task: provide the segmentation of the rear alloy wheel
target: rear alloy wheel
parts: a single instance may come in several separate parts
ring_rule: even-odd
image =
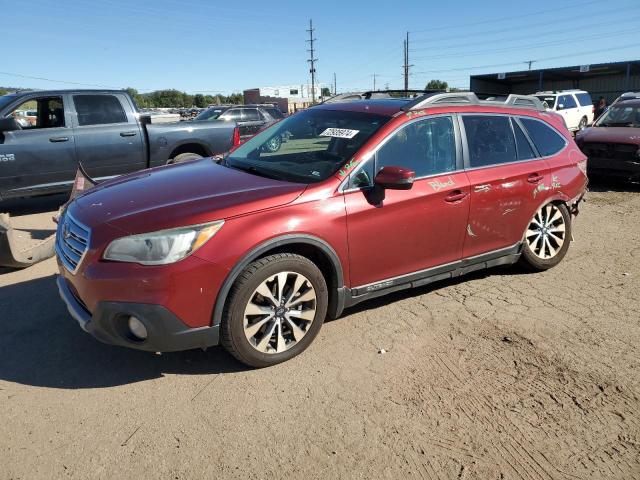
[[[570,243],[571,233],[571,216],[565,204],[557,204],[549,203],[538,210],[531,221],[525,234],[522,256],[523,262],[529,267],[535,270],[545,270],[558,264],[565,255]]]
[[[298,255],[285,253],[266,257],[250,264],[240,276],[233,288],[221,323],[222,343],[239,361],[255,367],[264,367],[285,361],[300,353],[311,343],[321,327],[325,317],[328,303],[326,282],[320,270],[308,259]]]

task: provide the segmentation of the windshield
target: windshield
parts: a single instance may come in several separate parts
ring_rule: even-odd
[[[230,154],[225,161],[227,166],[248,171],[255,174],[292,182],[313,183],[325,180],[332,175],[358,151],[362,146],[391,117],[368,113],[310,108],[287,118],[273,125],[247,141]]]
[[[1,110],[15,99],[16,97],[15,95],[9,94],[10,95],[6,95],[0,96],[0,110]]]
[[[213,107],[214,108],[209,108],[203,111],[195,117],[195,120],[202,121],[209,121],[214,120],[224,113],[225,109],[221,108],[217,108]]]
[[[551,109],[553,110],[555,106],[556,98],[555,96],[538,96],[536,97],[542,101],[542,102],[547,104],[547,108]]]
[[[595,126],[602,127],[618,126],[629,127],[640,127],[640,106],[612,106],[596,121]]]

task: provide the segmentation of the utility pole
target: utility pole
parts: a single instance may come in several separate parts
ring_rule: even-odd
[[[336,74],[334,71],[333,78],[333,91],[334,95],[337,95],[337,85],[336,78]]]
[[[528,64],[528,70],[531,70],[531,65],[537,61],[534,60],[531,60],[523,62]]]
[[[404,63],[403,67],[404,71],[404,85],[405,93],[409,90],[409,70],[413,65],[409,64],[409,31],[406,32],[406,37],[404,41]]]
[[[310,18],[309,25],[309,29],[306,31],[309,32],[309,40],[306,41],[311,45],[308,51],[310,54],[309,60],[307,60],[310,65],[311,81],[312,104],[316,104],[315,95],[315,74],[316,72],[315,67],[315,63],[318,59],[314,55],[314,43],[316,40],[313,35],[314,29],[312,24],[312,20]]]
[[[376,91],[376,79],[377,75],[375,72],[373,75],[373,91]]]

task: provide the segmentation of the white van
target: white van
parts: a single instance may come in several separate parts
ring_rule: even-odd
[[[581,130],[592,123],[594,119],[594,106],[590,94],[582,90],[564,90],[560,91],[547,91],[535,93],[535,96],[548,105],[547,109],[557,112],[564,118],[567,128],[571,131]]]

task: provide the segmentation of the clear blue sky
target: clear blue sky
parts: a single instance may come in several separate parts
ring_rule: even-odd
[[[225,93],[260,86],[298,84],[308,82],[306,41],[309,17],[314,20],[319,82],[331,83],[335,71],[339,91],[373,88],[373,73],[378,74],[377,87],[402,88],[402,42],[405,32],[410,31],[411,88],[422,88],[431,77],[445,80],[452,86],[467,87],[469,73],[488,73],[526,69],[525,60],[537,60],[533,68],[640,59],[640,0],[528,1],[501,0],[469,1],[322,1],[318,2],[178,0],[0,0],[3,44],[0,85],[39,88],[73,88],[72,84],[26,78],[38,77],[93,86],[132,87],[145,91],[171,87],[190,92]]]

